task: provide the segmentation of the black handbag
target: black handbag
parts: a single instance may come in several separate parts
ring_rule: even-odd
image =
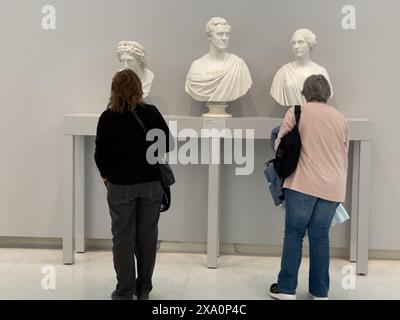
[[[284,136],[282,138],[275,154],[275,158],[266,163],[267,167],[272,162],[279,178],[285,179],[291,175],[296,169],[299,161],[301,150],[302,145],[299,130],[299,124],[301,113],[301,108],[298,104],[295,108],[295,117],[296,123],[293,129]]]
[[[163,195],[160,210],[160,212],[165,212],[170,208],[171,202],[171,192],[170,188],[175,182],[175,178],[172,169],[165,159],[163,163],[158,162],[157,165],[159,169],[161,179],[161,183],[163,188]],[[144,132],[146,137],[148,131],[146,127],[137,114],[134,110],[133,114],[136,119]]]

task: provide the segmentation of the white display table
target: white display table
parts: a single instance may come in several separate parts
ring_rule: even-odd
[[[84,136],[95,136],[99,114],[70,114],[64,116],[65,159],[63,181],[64,208],[63,219],[63,264],[74,264],[74,239],[77,252],[85,252],[85,247],[84,176]],[[367,274],[368,264],[369,223],[370,215],[370,169],[371,137],[371,123],[368,119],[356,118],[349,118],[350,138],[353,143],[352,201],[351,202],[351,231],[350,260],[357,263],[357,274]],[[217,268],[217,258],[219,254],[219,238],[220,164],[209,164],[208,199],[208,219],[207,256],[209,268]],[[281,124],[283,119],[263,117],[225,118],[225,127],[230,130],[237,129],[254,129],[254,139],[268,139],[273,128]],[[165,115],[166,121],[177,121],[178,133],[183,129],[190,128],[194,130],[200,135],[205,123],[205,119],[198,117],[171,115]]]

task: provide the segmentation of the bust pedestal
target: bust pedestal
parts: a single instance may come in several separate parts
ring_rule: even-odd
[[[226,112],[225,110],[228,106],[229,105],[225,102],[208,102],[206,106],[209,108],[209,112],[202,115],[203,117],[208,118],[232,118],[232,115]]]

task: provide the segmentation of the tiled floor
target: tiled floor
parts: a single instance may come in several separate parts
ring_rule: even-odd
[[[94,251],[76,255],[76,263],[71,266],[62,265],[62,250],[28,249],[0,249],[0,299],[108,299],[115,285],[115,277],[111,251]],[[206,269],[206,256],[202,254],[159,253],[153,280],[154,288],[151,299],[191,300],[216,299],[239,300],[259,300],[268,299],[267,289],[276,278],[280,263],[280,257],[220,256],[218,269]],[[343,268],[352,264],[345,260],[333,259],[331,263],[331,282],[330,299],[400,299],[400,261],[391,261],[371,260],[369,264],[369,275],[356,277],[355,290],[345,290],[342,286],[342,282],[351,283],[344,280]],[[304,257],[299,278],[298,299],[307,299],[307,283],[308,259]],[[50,285],[51,267],[55,272],[55,290],[44,290],[41,285]],[[50,269],[42,269],[49,265]]]

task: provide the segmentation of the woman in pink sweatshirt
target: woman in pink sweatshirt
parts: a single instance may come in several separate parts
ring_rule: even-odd
[[[296,293],[298,272],[301,262],[303,238],[307,230],[310,248],[309,296],[314,299],[327,299],[329,288],[329,228],[338,205],[345,200],[346,183],[348,160],[347,156],[349,144],[347,119],[338,111],[326,103],[332,93],[329,83],[323,75],[313,75],[306,79],[302,92],[307,102],[301,108],[301,115],[299,125],[302,147],[298,165],[294,173],[285,180],[284,186],[286,205],[285,232],[281,268],[278,278],[278,282],[273,284],[270,289],[270,295],[277,299],[296,299]],[[294,106],[287,112],[276,141],[275,148],[279,145],[281,138],[295,127]]]

